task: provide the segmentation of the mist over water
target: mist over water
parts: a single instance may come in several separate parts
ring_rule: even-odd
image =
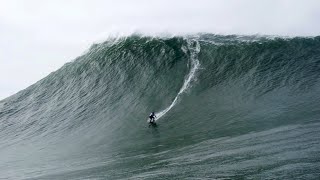
[[[174,179],[221,179],[225,178],[238,179],[290,179],[294,178],[309,179],[318,179],[320,168],[320,94],[320,37],[309,37],[279,38],[281,37],[198,34],[196,35],[169,37],[154,37],[135,35],[113,39],[94,45],[85,53],[30,87],[0,102],[0,177],[8,179]],[[151,111],[157,111],[157,127],[150,126],[145,122]]]

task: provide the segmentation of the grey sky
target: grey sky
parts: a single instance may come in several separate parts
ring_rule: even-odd
[[[53,0],[49,1],[43,0],[0,0],[0,100],[19,91],[34,83],[60,67],[65,63],[72,60],[83,52],[95,41],[106,39],[111,34],[129,34],[135,31],[143,32],[148,34],[167,33],[176,34],[200,32],[208,32],[222,34],[265,34],[291,36],[309,36],[320,35],[320,0],[211,0],[118,0],[114,1],[86,0]]]

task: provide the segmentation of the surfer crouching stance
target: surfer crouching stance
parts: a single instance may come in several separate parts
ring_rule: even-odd
[[[156,116],[154,112],[153,112],[149,115],[150,123],[155,123],[155,120]]]

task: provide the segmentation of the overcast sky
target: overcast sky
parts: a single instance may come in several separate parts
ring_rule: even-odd
[[[0,100],[29,86],[83,53],[93,42],[105,39],[111,34],[129,34],[136,31],[152,34],[163,33],[180,34],[184,33],[207,32],[222,34],[262,34],[288,36],[314,36],[320,34],[320,0],[187,0],[117,0],[113,1],[107,0],[29,0],[0,0]]]

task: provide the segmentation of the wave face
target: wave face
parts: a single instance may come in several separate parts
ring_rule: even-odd
[[[294,178],[319,179],[320,160],[320,37],[274,38],[259,36],[222,36],[210,34],[201,34],[192,36],[164,38],[134,35],[110,40],[100,44],[94,44],[85,54],[26,89],[0,102],[0,177],[12,179],[186,179],[204,178],[263,179],[270,178],[289,179]],[[145,120],[151,111],[157,111],[157,127],[149,127]]]

